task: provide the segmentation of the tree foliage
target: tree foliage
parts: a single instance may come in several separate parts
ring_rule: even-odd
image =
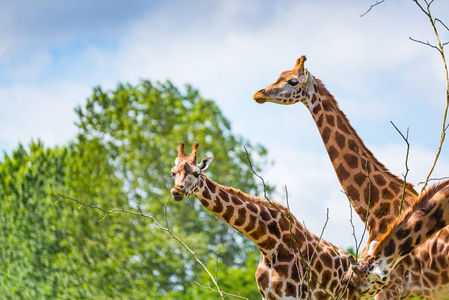
[[[233,186],[254,194],[261,193],[248,164],[244,147],[258,160],[252,164],[259,171],[265,162],[266,151],[261,145],[253,146],[246,140],[233,134],[229,123],[213,101],[202,98],[196,90],[188,86],[182,92],[169,82],[153,84],[147,80],[135,85],[119,85],[115,90],[105,91],[98,86],[83,107],[77,108],[79,133],[72,143],[62,147],[46,148],[39,142],[33,142],[27,147],[19,146],[12,154],[6,155],[0,163],[0,248],[0,294],[2,298],[44,299],[93,298],[178,299],[212,299],[214,294],[195,285],[195,280],[207,286],[208,280],[189,254],[167,234],[159,230],[147,219],[115,213],[98,222],[103,217],[96,211],[77,207],[71,203],[54,203],[59,192],[108,209],[116,207],[131,208],[138,207],[163,222],[163,208],[173,183],[169,171],[176,156],[177,141],[184,140],[188,145],[197,140],[200,144],[200,155],[215,156],[215,164],[208,171],[209,176],[223,184]],[[185,199],[180,203],[169,203],[168,217],[172,230],[179,236],[214,270],[218,254],[218,278],[225,291],[245,295],[251,299],[258,293],[254,279],[254,272],[258,255],[253,245],[239,234],[207,211],[195,199]]]

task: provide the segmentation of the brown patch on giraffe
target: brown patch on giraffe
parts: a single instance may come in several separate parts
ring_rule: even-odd
[[[322,274],[322,278],[321,282],[324,287],[327,287],[330,282],[330,281],[332,277],[332,273],[328,270],[324,270]]]
[[[348,185],[347,192],[346,190],[348,196],[352,199],[355,200],[359,200],[360,196],[360,195],[357,189],[352,185],[350,185],[349,187]]]
[[[323,114],[321,114],[318,118],[316,122],[316,123],[319,129],[322,125],[323,121]]]
[[[389,202],[383,202],[385,203],[381,203],[378,208],[374,211],[374,215],[379,219],[381,219],[385,216],[389,214],[390,210],[390,206],[391,206]]]
[[[277,222],[274,221],[270,223],[267,226],[268,232],[269,232],[275,236],[278,237],[280,236],[280,231],[277,225]]]
[[[370,206],[370,207],[374,207],[376,203],[379,199],[379,190],[374,186],[369,184],[365,187],[364,192],[364,199],[365,199],[369,200]]]
[[[207,199],[211,199],[211,195],[208,189],[206,188],[208,187],[205,187],[202,193],[204,198]]]
[[[208,188],[211,192],[211,193],[215,193],[216,191],[216,186],[210,181],[208,180],[207,179],[206,184]]]
[[[269,284],[269,277],[268,272],[262,269],[257,269],[256,274],[255,273],[256,277],[257,285],[263,289],[267,289]]]
[[[321,273],[322,269],[323,271],[323,266],[320,260],[316,260],[316,262],[314,268],[318,273]]]
[[[205,199],[201,199],[200,201],[204,207],[208,208],[209,204],[209,202]]]
[[[266,239],[261,242],[258,243],[259,247],[263,249],[270,250],[276,245],[276,240],[269,236]]]
[[[386,181],[383,175],[382,175],[376,174],[378,175],[374,175],[373,177],[376,184],[381,187],[382,186],[386,185]]]
[[[285,291],[285,295],[286,297],[290,297],[297,298],[298,297],[297,290],[295,285],[289,282],[286,282]]]
[[[441,284],[444,285],[449,283],[449,278],[448,273],[449,272],[445,271],[441,273],[440,280]]]
[[[240,208],[238,211],[238,218],[235,220],[234,225],[237,226],[241,226],[245,223],[246,219],[246,209],[244,208]]]
[[[288,278],[289,269],[289,265],[287,264],[276,264],[274,268],[280,277]]]
[[[275,219],[277,216],[279,211],[277,209],[273,208],[269,208],[269,211],[273,219]]]
[[[319,113],[321,110],[321,106],[320,104],[316,104],[318,105],[314,106],[312,110],[313,114],[315,114],[315,115]]]
[[[235,205],[237,206],[242,205],[243,201],[234,196],[231,196],[231,200],[234,204]]]
[[[344,181],[348,178],[350,174],[349,173],[341,163],[336,170],[336,172],[340,180],[340,181]]]
[[[349,134],[350,133],[347,127],[344,123],[343,119],[339,116],[337,116],[337,125],[339,129],[345,133]]]
[[[213,212],[217,213],[221,213],[223,210],[223,206],[222,202],[218,200],[219,201],[214,201],[215,206],[212,209]]]
[[[280,244],[277,249],[277,258],[279,262],[290,262],[292,258],[292,255],[289,250],[285,248],[282,244]]]
[[[266,234],[267,230],[264,224],[261,224],[261,222],[259,222],[257,229],[251,233],[250,234],[251,237],[256,241],[257,241]]]
[[[219,197],[225,202],[229,202],[229,197],[228,193],[221,189],[219,191]]]
[[[312,105],[314,105],[317,99],[316,95],[314,94],[313,93],[311,100]]]
[[[397,183],[391,182],[390,182],[389,186],[391,190],[393,190],[396,194],[400,192],[402,187],[400,187]]]
[[[354,139],[348,139],[348,148],[353,151],[358,152],[358,148],[357,144]]]
[[[326,268],[333,268],[333,262],[332,258],[330,254],[326,252],[322,252],[324,253],[321,253],[320,258],[319,256],[320,259],[323,263]]]
[[[394,198],[394,194],[387,188],[384,188],[382,191],[381,195],[383,200],[390,200]]]
[[[367,179],[367,175],[364,173],[360,172],[354,175],[354,181],[360,188],[366,180]]]
[[[331,131],[327,126],[325,129],[324,127],[322,134],[322,138],[324,143],[327,144],[330,138],[331,132]]]
[[[335,140],[340,149],[343,149],[344,148],[346,143],[346,139],[344,135],[343,135],[337,131],[335,133]]]
[[[321,300],[325,300],[329,298],[329,295],[327,293],[319,291],[319,292],[314,293],[314,299]]]
[[[403,256],[408,254],[409,253],[414,249],[412,243],[413,243],[413,239],[412,237],[408,237],[403,243],[398,246],[399,254],[399,255]]]
[[[271,217],[268,211],[267,212],[267,208],[264,207],[263,209],[262,207],[259,214],[262,219],[262,220],[267,221],[271,220]]]
[[[337,149],[332,145],[328,148],[328,154],[332,162],[333,161],[339,156],[339,153]]]
[[[227,206],[225,213],[222,216],[222,217],[228,224],[230,221],[230,220],[234,213],[234,207],[230,206]]]
[[[333,127],[334,125],[335,127],[335,121],[334,116],[330,115],[326,115],[326,119],[329,125]]]
[[[253,215],[251,215],[250,213],[249,218],[250,219],[247,225],[244,229],[244,231],[248,233],[249,232],[250,232],[255,229],[256,224],[257,220],[257,217]]]
[[[399,239],[397,240],[401,240],[409,236],[411,232],[411,229],[407,227],[405,228],[401,228],[396,231],[395,236]]]
[[[415,232],[419,232],[421,230],[423,223],[423,221],[420,221],[420,220],[416,222],[413,228],[414,233]]]
[[[358,167],[358,157],[354,156],[356,155],[349,154],[345,154],[344,157],[343,157],[347,164],[351,169],[354,169]]]
[[[259,212],[259,211],[258,207],[254,204],[250,202],[249,201],[246,205],[246,206],[248,209],[250,211],[256,214],[260,213]]]
[[[322,103],[323,107],[325,111],[332,111],[332,107],[333,109],[332,105],[329,100],[323,100]]]

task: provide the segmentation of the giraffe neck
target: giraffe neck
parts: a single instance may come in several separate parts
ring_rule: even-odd
[[[341,185],[358,215],[367,226],[370,233],[370,240],[376,239],[377,235],[382,235],[386,233],[388,224],[398,216],[405,185],[405,195],[402,206],[404,211],[410,208],[418,194],[409,183],[404,185],[404,181],[391,173],[376,159],[357,134],[342,111],[340,110],[336,101],[319,80],[315,78],[314,91],[306,105],[309,109],[316,123]]]
[[[426,192],[408,213],[391,224],[389,232],[381,239],[373,254],[379,261],[383,261],[386,269],[390,270],[399,263],[402,259],[419,246],[428,240],[434,234],[449,224],[449,179],[443,182],[434,186]]]

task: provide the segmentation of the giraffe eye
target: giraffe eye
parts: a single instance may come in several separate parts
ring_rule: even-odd
[[[288,79],[287,83],[292,86],[294,86],[298,84],[298,80],[294,78],[293,78],[289,80]]]
[[[177,175],[173,172],[171,172],[171,176],[174,177]]]
[[[198,178],[200,176],[200,172],[195,173],[193,174],[195,178]]]

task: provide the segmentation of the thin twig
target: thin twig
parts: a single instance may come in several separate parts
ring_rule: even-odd
[[[376,3],[370,6],[368,10],[364,13],[361,15],[360,16],[360,17],[364,17],[367,14],[376,6],[386,1],[384,0],[380,0],[382,1],[376,1]]]
[[[220,292],[216,290],[209,286],[205,286],[196,281],[194,281],[195,284],[204,289],[207,289],[214,293],[218,293]],[[225,295],[226,296],[228,296],[236,298],[249,300],[248,298],[238,295],[230,293],[229,293],[222,291],[221,293]]]
[[[438,181],[442,180],[449,179],[449,177],[440,177],[438,178],[430,178],[428,181],[428,182],[433,181]],[[423,180],[422,182],[420,182],[416,185],[421,185],[425,183]]]
[[[407,176],[409,172],[408,162],[410,146],[408,139],[409,137],[409,128],[407,127],[406,137],[403,134],[391,120],[390,122],[396,130],[401,136],[405,142],[407,146],[405,161],[405,167],[406,171],[403,175],[404,181],[403,185],[403,189],[401,198],[400,203],[399,215],[401,215],[403,207],[403,202],[405,198],[405,195],[407,187]]]

